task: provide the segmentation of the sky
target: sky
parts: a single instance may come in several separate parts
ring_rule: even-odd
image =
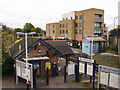
[[[110,30],[114,28],[114,19],[115,17],[118,17],[118,3],[120,0],[1,0],[0,5],[0,22],[11,28],[15,29],[16,28],[20,28],[22,29],[26,22],[27,23],[32,23],[35,27],[39,27],[43,29],[44,30],[46,30],[46,24],[49,23],[55,22],[59,22],[59,20],[62,20],[62,14],[68,13],[72,11],[79,11],[91,8],[103,9],[104,11],[104,22],[108,28],[108,30]],[[115,24],[117,28],[118,23],[118,19],[116,18],[115,20]]]

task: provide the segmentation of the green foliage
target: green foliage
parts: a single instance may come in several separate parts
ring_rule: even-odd
[[[2,74],[3,76],[6,75],[12,74],[13,66],[13,61],[11,57],[10,57],[8,53],[2,53]]]
[[[109,32],[113,35],[116,35],[117,33],[117,29],[114,29]]]
[[[118,45],[113,45],[115,44],[111,43],[110,42],[109,49],[116,51],[118,51]]]
[[[23,30],[21,30],[25,33],[27,33],[31,32],[32,28],[34,28],[34,26],[30,23],[26,23],[24,26]]]
[[[21,32],[23,31],[19,28],[16,28],[15,30],[15,34],[17,32]]]

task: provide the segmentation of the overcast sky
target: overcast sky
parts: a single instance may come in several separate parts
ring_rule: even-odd
[[[118,16],[118,3],[120,0],[1,0],[0,5],[0,22],[8,26],[8,27],[15,28],[23,28],[24,24],[28,22],[33,24],[35,27],[39,27],[45,30],[46,30],[46,23],[58,22],[62,18],[62,14],[71,12],[72,11],[78,11],[91,8],[96,8],[105,10],[104,19],[105,20],[104,22],[106,23],[109,30],[114,28],[114,18]],[[118,19],[116,19],[116,27],[118,23]]]

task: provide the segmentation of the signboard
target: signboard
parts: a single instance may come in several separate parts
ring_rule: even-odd
[[[74,74],[75,70],[75,64],[68,64],[68,75],[70,75]]]
[[[108,85],[108,72],[106,72],[102,71],[100,77],[100,83],[105,84],[103,85]]]
[[[32,72],[33,73],[32,69],[33,71],[32,64],[28,63],[27,66],[28,64],[28,70],[26,68],[26,63],[18,60],[16,60],[16,83],[18,83],[18,76],[24,79],[27,79],[26,73],[26,69],[28,72],[28,81],[32,82],[31,83],[31,87],[33,88],[33,77],[32,74],[33,76]]]
[[[93,64],[89,63],[87,63],[87,74],[91,76],[93,75]]]
[[[45,70],[47,70],[47,66],[49,71],[51,68],[51,62],[50,61],[46,61],[45,64]]]
[[[79,73],[85,73],[85,63],[84,62],[80,62],[79,65]]]
[[[120,74],[116,74],[116,73],[110,73],[110,81],[109,84],[112,87],[120,88],[120,80],[119,80],[120,79]],[[119,81],[118,80],[119,80]]]
[[[100,85],[99,84],[107,85],[107,86],[115,88],[120,88],[120,84],[119,81],[120,83],[120,78],[119,69],[114,68],[106,66],[100,65],[99,64],[98,73],[98,88],[100,88]]]

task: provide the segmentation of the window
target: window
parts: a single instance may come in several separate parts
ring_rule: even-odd
[[[54,29],[53,31],[53,35],[55,33]]]
[[[75,23],[75,27],[78,27],[78,23]]]
[[[79,33],[80,34],[82,34],[82,30],[80,28]]]
[[[68,34],[68,30],[66,30],[66,34]]]
[[[68,18],[65,19],[68,20]]]
[[[71,18],[72,20],[72,17]]]
[[[62,19],[65,20],[65,18]]]
[[[64,35],[64,31],[63,29],[63,33]]]
[[[61,29],[61,25],[60,23],[60,27]]]
[[[64,28],[64,23],[63,26]]]
[[[78,34],[78,30],[75,30],[75,34]]]
[[[78,19],[78,17],[77,15],[75,19]]]
[[[84,16],[80,15],[80,19],[84,18],[82,17]]]
[[[79,26],[82,27],[82,23],[79,23]]]
[[[66,29],[68,27],[68,23],[66,23]]]
[[[60,33],[61,35],[61,31],[60,29]]]
[[[53,27],[54,29],[54,25],[53,23]]]

